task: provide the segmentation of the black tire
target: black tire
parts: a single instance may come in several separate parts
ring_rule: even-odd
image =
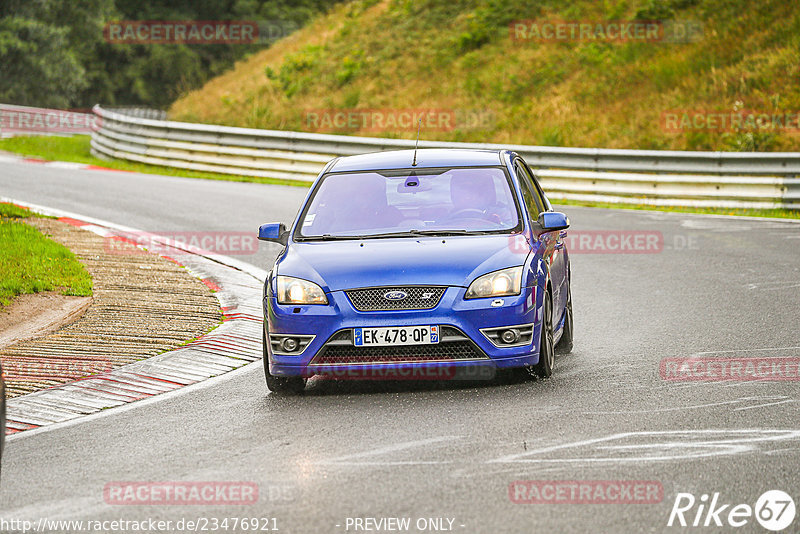
[[[269,369],[269,360],[267,346],[266,334],[262,333],[263,347],[263,362],[267,388],[271,392],[287,394],[299,394],[304,390],[306,383],[306,378],[300,377],[280,377],[271,375]]]
[[[554,364],[553,326],[552,315],[552,304],[549,292],[545,294],[544,303],[544,309],[541,332],[539,362],[531,368],[534,374],[541,378],[547,378],[551,376]]]
[[[571,281],[568,288],[568,294],[567,303],[565,309],[565,317],[562,335],[556,347],[556,352],[562,354],[566,354],[571,352],[573,348],[573,339],[574,327],[572,303],[571,292]]]

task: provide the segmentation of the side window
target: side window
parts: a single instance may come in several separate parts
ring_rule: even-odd
[[[535,220],[542,211],[545,211],[543,200],[538,190],[534,184],[531,176],[528,170],[519,161],[514,165],[520,180],[521,190],[525,201],[532,219]]]
[[[544,207],[544,211],[552,211],[552,206],[549,201],[547,197],[544,193],[538,181],[538,177],[534,175],[533,179],[533,183],[536,191],[538,195],[541,199]]]

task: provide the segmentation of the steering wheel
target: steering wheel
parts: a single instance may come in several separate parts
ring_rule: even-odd
[[[482,210],[474,208],[464,208],[466,209],[461,209],[449,214],[448,218],[473,218],[486,219],[486,213]]]

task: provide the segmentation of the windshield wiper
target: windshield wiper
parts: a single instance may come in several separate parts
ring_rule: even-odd
[[[330,240],[355,240],[362,239],[366,236],[356,235],[351,236],[345,235],[338,235],[324,234],[320,236],[308,236],[309,239]]]
[[[462,229],[444,230],[421,230],[411,229],[407,231],[391,232],[365,235],[360,237],[364,239],[379,238],[407,237],[426,236],[443,236],[464,235],[481,234],[484,232],[474,232]]]
[[[412,237],[416,235],[413,231],[402,231],[398,232],[389,232],[383,233],[371,234],[360,236],[360,238],[364,239],[381,238],[404,237]]]
[[[465,235],[485,235],[490,232],[483,231],[459,229],[435,230],[415,230],[413,229],[408,232],[415,235],[438,236]]]
[[[362,235],[337,235],[325,234],[318,236],[308,236],[303,239],[310,240],[355,240],[402,237],[431,236],[446,236],[469,235],[485,235],[491,232],[481,231],[471,231],[463,229],[433,230],[421,230],[411,229],[407,231],[391,232]]]
[[[408,232],[417,235],[439,236],[456,235],[462,235],[466,234],[471,233],[466,230],[462,229],[438,230],[419,230],[413,229]]]

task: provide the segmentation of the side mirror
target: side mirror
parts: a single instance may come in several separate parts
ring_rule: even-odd
[[[264,241],[276,242],[285,246],[288,242],[288,233],[284,223],[269,223],[259,226],[258,239]]]
[[[541,229],[542,233],[567,229],[570,225],[568,217],[564,213],[558,212],[541,212],[538,217],[537,222]]]

